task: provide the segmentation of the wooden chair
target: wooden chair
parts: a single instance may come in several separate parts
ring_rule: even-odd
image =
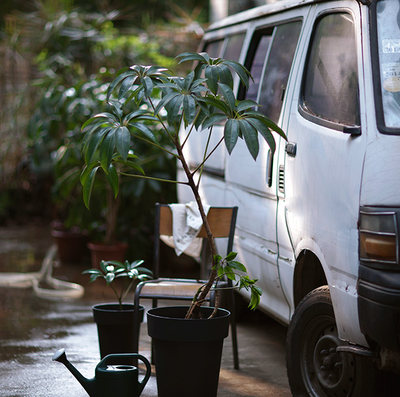
[[[198,279],[172,278],[160,278],[160,236],[172,236],[172,211],[168,205],[156,204],[155,230],[154,249],[154,279],[139,283],[136,289],[135,296],[135,309],[139,308],[140,299],[152,299],[152,308],[157,307],[158,299],[167,300],[186,300],[191,301],[198,288],[205,282],[200,279],[201,270]],[[238,207],[210,207],[207,217],[215,239],[224,238],[227,240],[226,252],[220,252],[219,255],[225,255],[232,251],[234,236],[237,213]],[[229,306],[228,308],[231,312],[230,323],[233,352],[234,368],[238,370],[239,366],[238,352],[234,293],[232,288],[228,288],[226,292],[228,296]],[[206,298],[211,306],[215,303],[215,293],[213,292]],[[206,243],[207,236],[203,226],[198,235]],[[204,272],[207,266],[205,260],[208,256],[203,254],[202,258],[201,268]],[[228,287],[232,287],[232,281],[228,279],[225,283]],[[138,345],[139,341],[137,340],[135,351],[138,351]]]

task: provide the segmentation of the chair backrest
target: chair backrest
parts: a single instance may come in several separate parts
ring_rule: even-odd
[[[226,254],[232,251],[234,236],[237,215],[238,207],[210,207],[207,217],[214,238],[228,238]],[[160,236],[172,236],[172,211],[168,204],[162,204],[156,203],[155,237],[154,262],[154,273],[157,278],[159,274],[159,246]],[[208,238],[203,225],[197,237],[204,238]]]

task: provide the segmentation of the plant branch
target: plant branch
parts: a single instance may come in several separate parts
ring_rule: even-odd
[[[170,133],[164,122],[160,116],[158,112],[156,115],[156,116],[166,133],[170,139],[171,141],[175,143],[175,141],[173,137]],[[154,114],[155,110],[155,107],[150,97],[147,97],[147,98],[149,102],[152,107],[153,111]]]
[[[190,187],[197,203],[207,237],[213,263],[212,264],[212,269],[207,282],[202,289],[196,300],[194,298],[185,318],[199,317],[199,309],[201,302],[203,302],[212,287],[217,276],[217,268],[215,263],[215,259],[217,251],[214,238],[204,209],[197,185],[194,181],[193,177],[182,151],[182,148],[177,141],[176,146],[178,154],[180,157],[181,164],[188,179],[187,183]]]
[[[199,109],[191,125],[190,129],[181,146],[183,150],[183,148],[185,145],[194,128],[196,122],[201,112],[201,109]]]
[[[194,171],[192,171],[193,176],[199,169],[203,167],[205,163],[215,151],[222,142],[223,142],[224,138],[223,136],[220,140],[207,156],[205,159],[203,159],[202,163],[198,165]]]
[[[124,172],[120,172],[120,175],[122,175],[130,177],[145,179],[158,181],[160,182],[164,182],[178,184],[188,185],[188,182],[179,181],[166,179],[154,177],[147,176],[143,175],[126,173]]]
[[[134,280],[131,280],[128,285],[128,286],[125,290],[125,292],[121,294],[121,301],[124,300],[127,295],[131,289],[134,283]]]
[[[212,130],[212,126],[209,131],[209,132],[206,145],[204,152],[203,158],[202,162],[200,166],[201,167],[199,177],[197,183],[197,188],[199,188],[201,178],[204,167],[204,164],[206,160],[206,157],[209,145],[211,138]],[[192,173],[193,175],[197,172],[198,168],[196,168]]]
[[[122,297],[120,296],[115,288],[112,283],[107,284],[110,286],[117,298],[119,303],[120,308],[122,308]]]
[[[176,154],[160,145],[139,135],[135,135],[135,139],[136,138],[156,147],[161,150],[175,157],[175,158],[179,158],[178,157]]]

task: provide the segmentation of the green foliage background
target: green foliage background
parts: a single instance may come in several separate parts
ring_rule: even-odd
[[[0,224],[18,221],[24,222],[33,215],[42,219],[61,218],[67,227],[78,226],[90,232],[93,238],[103,239],[109,211],[104,184],[96,187],[94,204],[89,212],[83,205],[79,176],[82,167],[81,145],[82,135],[80,129],[87,117],[101,109],[108,83],[117,70],[135,63],[163,65],[174,68],[173,56],[184,50],[196,50],[199,40],[198,32],[186,28],[192,25],[199,27],[198,21],[205,21],[207,17],[207,1],[104,1],[40,0],[27,2],[6,0],[0,3],[0,48],[11,53],[18,62],[9,65],[0,72],[0,81],[13,89],[2,93],[8,110],[0,114]],[[152,233],[152,213],[155,201],[174,201],[175,187],[161,186],[155,181],[134,180],[121,182],[117,238],[130,241],[140,252],[135,252],[135,257],[145,257],[150,244],[149,237]],[[140,148],[144,154],[146,171],[161,177],[172,177],[175,171],[175,161],[165,155],[155,155],[150,149]]]

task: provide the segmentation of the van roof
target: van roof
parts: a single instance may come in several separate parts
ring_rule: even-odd
[[[275,2],[250,9],[234,15],[229,16],[221,20],[210,25],[210,26],[207,30],[208,32],[239,23],[246,21],[252,20],[263,17],[266,15],[274,14],[286,10],[303,6],[309,4],[322,2],[328,0],[279,0]],[[362,3],[369,0],[358,0]]]

